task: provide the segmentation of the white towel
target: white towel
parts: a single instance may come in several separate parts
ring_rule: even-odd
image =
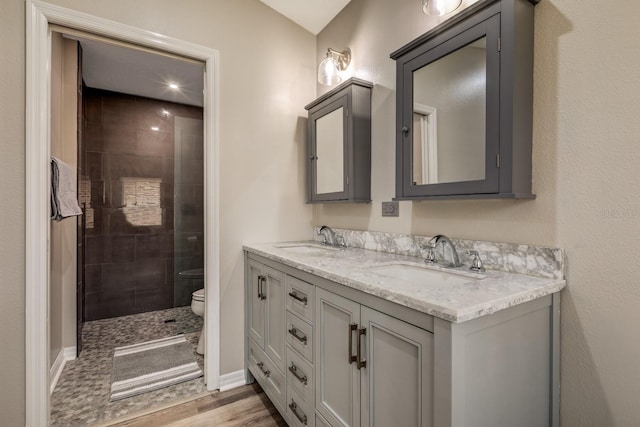
[[[77,200],[77,196],[73,170],[67,164],[52,156],[51,163],[51,218],[59,221],[66,217],[81,215],[82,213]]]

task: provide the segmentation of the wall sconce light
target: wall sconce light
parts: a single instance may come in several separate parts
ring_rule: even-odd
[[[318,70],[318,80],[320,84],[331,86],[340,83],[342,79],[338,72],[343,71],[349,66],[351,58],[351,52],[348,48],[343,52],[339,52],[329,48],[327,51],[327,56],[320,64]]]
[[[422,0],[422,8],[423,12],[427,15],[436,16],[441,16],[452,12],[456,10],[461,4],[462,0]]]

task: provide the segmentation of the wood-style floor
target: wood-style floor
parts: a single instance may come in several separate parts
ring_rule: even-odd
[[[288,426],[257,383],[226,391],[214,393],[177,405],[123,421],[110,424],[110,426],[129,427],[164,426],[180,427],[239,426],[273,426],[284,427]]]

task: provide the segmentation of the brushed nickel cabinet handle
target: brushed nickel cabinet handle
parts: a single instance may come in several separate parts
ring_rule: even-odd
[[[258,362],[257,365],[262,372],[265,376],[267,378],[269,378],[270,374],[270,370],[264,370],[263,367],[264,367],[264,363],[262,362]]]
[[[291,366],[288,368],[290,372],[294,375],[295,378],[305,385],[309,384],[308,383],[308,379],[306,375],[302,376],[298,374],[298,370],[294,363],[292,362],[291,361]]]
[[[302,297],[299,296],[296,291],[293,291],[288,294],[288,295],[294,299],[302,303],[306,306],[308,302],[308,300],[306,296]]]
[[[296,417],[302,424],[307,425],[307,416],[303,414],[304,415],[300,415],[297,410],[298,406],[293,399],[291,399],[291,403],[288,405],[291,410]]]
[[[290,334],[298,340],[306,345],[307,341],[307,337],[298,335],[298,330],[294,327],[292,327],[292,328],[288,330],[289,334]]]
[[[348,363],[351,364],[357,361],[357,360],[356,356],[352,353],[353,347],[353,332],[357,330],[358,326],[354,323],[353,323],[349,325],[348,340]]]
[[[257,285],[258,299],[261,300],[262,300],[262,275],[258,275],[257,278]]]
[[[261,300],[265,300],[267,297],[264,291],[263,287],[266,280],[266,276],[260,275],[258,277],[258,298]]]
[[[363,360],[362,357],[361,353],[362,339],[363,336],[366,336],[366,328],[360,328],[358,334],[357,350],[357,354],[356,356],[357,360],[356,365],[358,370],[363,369],[361,368],[366,368],[366,360]]]

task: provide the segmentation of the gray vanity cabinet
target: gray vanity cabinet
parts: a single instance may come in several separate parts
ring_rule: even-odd
[[[245,257],[246,321],[245,355],[249,381],[255,377],[289,425],[297,427],[354,426],[470,427],[481,426],[512,427],[559,427],[559,293],[538,298],[483,316],[459,323],[449,322],[247,251]]]
[[[286,360],[285,347],[285,274],[270,267],[250,259],[247,266],[247,327],[250,340],[249,353],[254,359],[253,373],[257,376],[261,375],[273,383],[274,390],[284,398],[284,376]],[[274,371],[274,366],[279,372]]]
[[[316,289],[316,409],[332,426],[371,426],[375,425],[432,426],[433,354],[433,334],[410,324],[322,289]]]
[[[307,203],[348,202],[370,202],[371,162],[371,93],[372,83],[356,78],[351,78],[306,106],[309,113],[307,140]]]

